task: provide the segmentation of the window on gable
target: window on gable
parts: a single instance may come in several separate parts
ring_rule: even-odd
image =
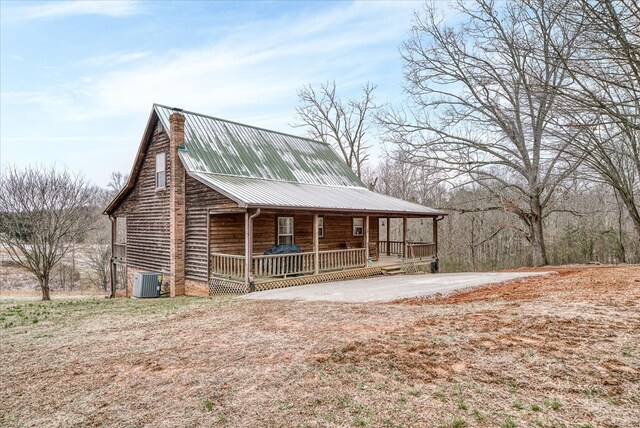
[[[155,176],[156,184],[156,189],[164,189],[166,186],[166,163],[165,152],[156,154],[155,158],[156,164],[155,162],[156,170]]]
[[[363,236],[364,232],[364,228],[363,224],[364,224],[363,218],[353,218],[353,236]]]
[[[116,227],[114,244],[126,244],[126,219],[125,215],[120,217],[115,217],[115,225]]]
[[[278,217],[278,245],[292,245],[294,241],[293,242],[294,224],[293,217]]]
[[[318,217],[318,237],[322,238],[323,236],[324,238],[324,217]]]

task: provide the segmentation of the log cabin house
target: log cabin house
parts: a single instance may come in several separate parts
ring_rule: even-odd
[[[410,262],[437,260],[437,225],[445,212],[370,191],[328,144],[308,139],[154,104],[127,183],[105,210],[112,223],[112,294],[120,277],[129,295],[134,273],[143,271],[160,272],[171,296],[243,292],[332,280],[378,275]],[[406,235],[408,218],[431,219],[431,242],[417,242]],[[402,239],[390,240],[391,221],[401,225]],[[299,251],[268,255],[273,248]]]

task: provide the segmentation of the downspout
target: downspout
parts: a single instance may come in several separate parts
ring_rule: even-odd
[[[249,291],[254,293],[255,289],[255,280],[253,276],[252,268],[253,264],[252,262],[253,257],[252,253],[253,245],[253,220],[259,216],[261,212],[261,208],[257,208],[256,212],[249,216],[249,243],[246,256],[248,259],[247,267],[248,265],[248,273]]]
[[[259,208],[257,208],[257,211],[253,214],[250,216],[251,221],[252,220],[259,216],[261,212],[261,209]]]
[[[114,267],[114,260],[113,256],[115,228],[115,218],[109,214],[108,216],[111,223],[111,241],[110,245],[111,247],[111,251],[109,263],[110,275],[110,279],[111,291],[110,298],[115,298],[116,294],[115,285],[115,281],[114,274],[115,276]]]

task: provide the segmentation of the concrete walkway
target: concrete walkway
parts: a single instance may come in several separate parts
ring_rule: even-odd
[[[458,290],[494,283],[508,281],[529,276],[544,275],[548,272],[510,272],[488,273],[482,273],[459,273],[386,276],[354,280],[324,283],[291,287],[251,293],[240,297],[246,299],[269,300],[294,300],[317,301],[352,302],[373,302],[390,301],[398,299],[439,294],[446,295]]]

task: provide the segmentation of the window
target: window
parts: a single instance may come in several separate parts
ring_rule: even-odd
[[[322,217],[318,217],[318,237],[323,237],[324,235],[324,218]]]
[[[155,175],[156,181],[156,189],[164,189],[166,186],[166,179],[165,156],[165,152],[161,153],[157,153],[155,158],[156,164],[156,171]]]
[[[114,243],[119,244],[126,244],[126,217],[115,217],[115,239]]]
[[[293,245],[293,238],[294,226],[293,217],[278,217],[278,245]]]
[[[363,222],[363,218],[353,218],[353,236],[363,236],[364,232]]]

